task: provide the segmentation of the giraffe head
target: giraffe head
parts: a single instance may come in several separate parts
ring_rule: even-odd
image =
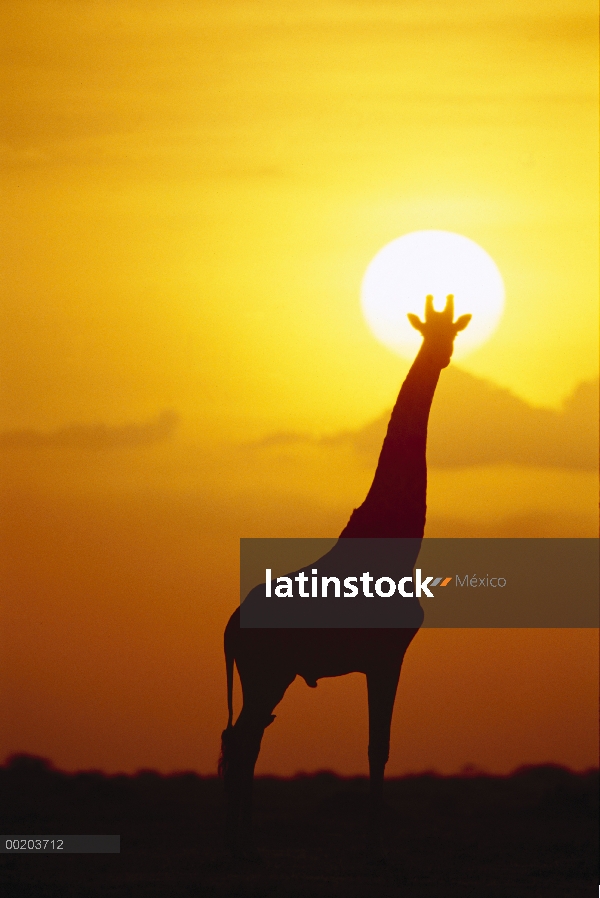
[[[435,357],[441,368],[448,367],[453,351],[454,340],[458,332],[466,328],[472,316],[467,314],[454,321],[454,298],[452,294],[447,296],[445,308],[440,312],[435,311],[433,303],[433,295],[427,295],[425,302],[425,322],[421,321],[417,315],[411,313],[407,316],[412,326],[420,332],[424,338],[423,346],[428,348],[431,355]]]

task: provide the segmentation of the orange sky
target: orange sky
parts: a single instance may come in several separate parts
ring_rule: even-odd
[[[339,532],[371,481],[382,424],[409,364],[374,341],[361,316],[358,291],[366,265],[383,244],[408,231],[432,227],[460,232],[480,243],[496,260],[507,286],[506,313],[491,340],[444,375],[431,420],[428,535],[593,537],[597,521],[597,10],[589,0],[402,3],[354,0],[328,2],[92,0],[2,3],[3,300],[0,345],[3,584],[0,605],[3,698],[0,758],[17,749],[42,754],[67,767],[194,769],[213,772],[225,710],[221,631],[237,597],[237,541],[242,536],[331,536]],[[430,631],[420,634],[407,656],[395,719],[390,773],[433,768],[450,773],[468,762],[501,772],[523,763],[554,761],[580,768],[597,763],[597,634],[586,631]],[[283,773],[329,766],[346,773],[366,771],[366,696],[359,675],[321,682],[316,692],[294,683],[266,737],[259,769]]]

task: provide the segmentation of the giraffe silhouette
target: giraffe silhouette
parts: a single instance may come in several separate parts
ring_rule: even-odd
[[[301,675],[310,687],[315,687],[319,678],[358,672],[366,674],[369,712],[370,832],[375,851],[380,837],[384,771],[388,758],[392,714],[402,662],[406,651],[424,618],[417,599],[418,612],[409,626],[374,628],[241,628],[239,607],[226,625],[224,641],[227,677],[228,723],[222,734],[222,747],[219,770],[224,779],[227,802],[226,841],[231,852],[244,856],[254,856],[251,825],[253,776],[264,730],[274,719],[273,711],[296,676]],[[332,553],[342,551],[354,539],[368,540],[405,539],[409,556],[403,559],[404,570],[413,571],[425,528],[427,475],[426,446],[429,413],[441,370],[450,364],[455,336],[468,325],[471,315],[463,315],[455,322],[453,296],[448,295],[443,312],[435,312],[431,294],[425,300],[425,321],[410,313],[409,322],[423,335],[423,343],[403,383],[389,423],[372,484],[362,505],[354,510]],[[239,672],[243,695],[243,708],[233,725],[233,676],[234,662]]]

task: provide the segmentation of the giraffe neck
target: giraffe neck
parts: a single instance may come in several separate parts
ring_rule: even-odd
[[[425,524],[427,475],[426,466],[426,447],[429,413],[441,370],[449,362],[438,346],[425,340],[402,386],[391,416],[372,485],[363,505],[354,511],[348,524],[342,533],[341,537],[370,538],[422,538]]]

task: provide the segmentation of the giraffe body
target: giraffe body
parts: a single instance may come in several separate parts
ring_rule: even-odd
[[[228,686],[229,721],[223,734],[220,770],[224,777],[227,796],[227,841],[233,852],[251,851],[252,780],[264,730],[274,720],[273,711],[296,676],[301,676],[309,686],[316,687],[318,679],[356,672],[366,674],[369,711],[369,760],[371,795],[371,835],[378,841],[384,772],[389,753],[390,728],[395,697],[404,656],[422,621],[422,612],[417,602],[407,619],[409,626],[370,628],[241,628],[239,607],[230,618],[225,631],[225,651]],[[426,443],[429,412],[441,370],[449,364],[456,333],[466,327],[470,315],[453,322],[453,302],[449,296],[444,312],[434,312],[432,297],[427,297],[425,323],[411,315],[411,322],[425,337],[421,348],[403,384],[394,407],[371,488],[363,504],[355,510],[331,553],[344,552],[353,539],[374,540],[403,538],[410,549],[396,574],[411,574],[424,532],[426,509]],[[234,663],[238,670],[243,691],[243,708],[233,725],[232,693]]]

